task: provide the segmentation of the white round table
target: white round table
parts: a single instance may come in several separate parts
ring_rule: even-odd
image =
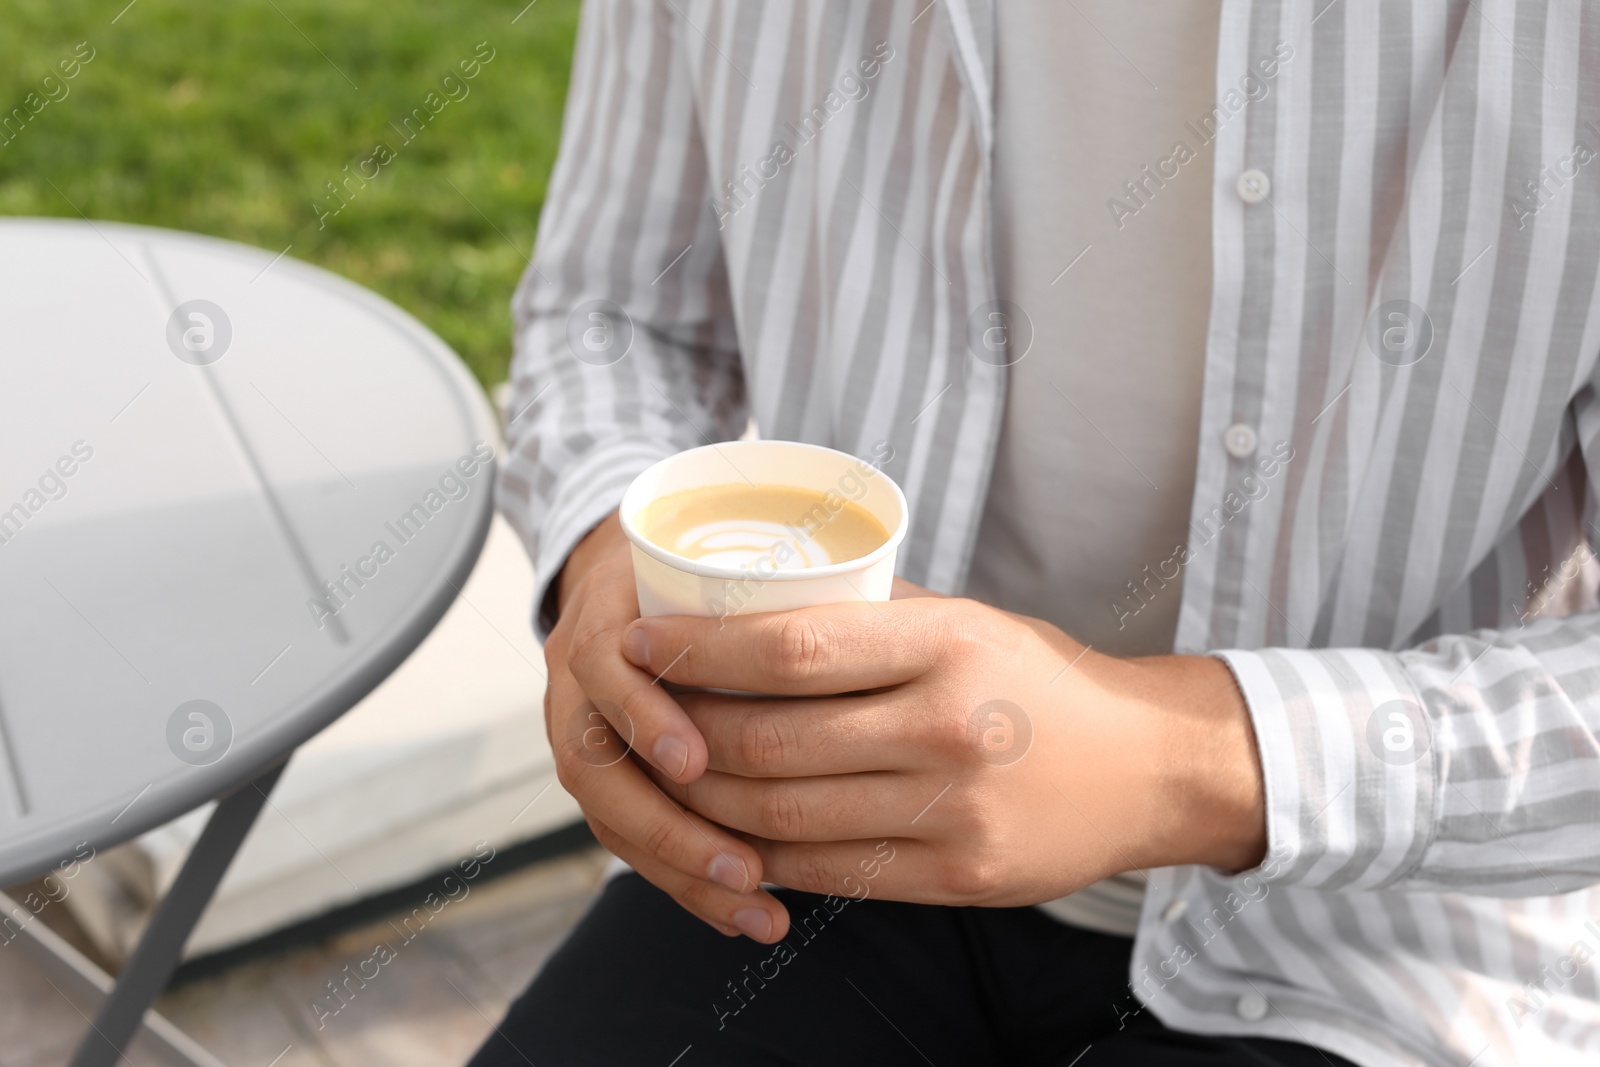
[[[381,681],[432,629],[474,564],[490,522],[497,428],[482,392],[447,346],[413,318],[361,287],[284,255],[203,237],[108,222],[0,219],[0,817],[0,886],[57,870],[58,882],[100,852],[215,798],[224,798],[74,1062],[111,1064],[174,969],[183,943],[290,753]]]

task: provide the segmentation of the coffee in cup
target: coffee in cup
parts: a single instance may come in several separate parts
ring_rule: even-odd
[[[650,503],[636,520],[639,530],[655,545],[681,556],[715,566],[750,567],[767,560],[773,568],[791,570],[826,566],[861,558],[887,542],[890,533],[868,509],[842,496],[796,486],[736,483],[681,490]]]
[[[720,616],[856,600],[887,601],[892,583],[896,550],[908,527],[908,510],[901,489],[872,463],[829,448],[785,441],[739,441],[692,449],[660,461],[637,477],[624,496],[619,516],[632,548],[641,613]]]

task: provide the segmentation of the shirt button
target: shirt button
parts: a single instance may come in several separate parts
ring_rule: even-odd
[[[1239,459],[1247,458],[1255,452],[1258,442],[1257,434],[1251,426],[1241,423],[1236,423],[1225,430],[1223,436],[1224,447],[1228,454]]]
[[[1172,923],[1182,915],[1187,909],[1187,902],[1183,899],[1179,898],[1171,901],[1164,909],[1161,914],[1162,921],[1166,923]]]
[[[1268,1001],[1258,993],[1251,992],[1240,996],[1236,1004],[1236,1012],[1241,1019],[1250,1022],[1259,1021],[1265,1017],[1268,1011]]]
[[[1267,175],[1259,169],[1251,168],[1241,173],[1236,181],[1236,194],[1247,204],[1258,204],[1267,198],[1271,190],[1271,182]]]

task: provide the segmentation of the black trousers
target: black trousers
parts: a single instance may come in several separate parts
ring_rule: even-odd
[[[948,908],[775,891],[791,912],[791,932],[775,947],[724,937],[689,915],[639,875],[615,877],[472,1060],[470,1067],[572,1067],[578,1065],[669,1067],[796,1065],[1051,1065],[1057,1067],[1232,1065],[1349,1067],[1348,1061],[1305,1045],[1280,1041],[1190,1035],[1167,1029],[1135,1000],[1127,986],[1132,940],[1066,926],[1034,909]]]

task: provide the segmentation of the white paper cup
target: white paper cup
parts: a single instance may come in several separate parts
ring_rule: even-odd
[[[908,530],[908,507],[902,491],[890,477],[865,460],[825,447],[786,441],[757,440],[722,443],[687,450],[662,460],[638,475],[624,495],[619,510],[621,525],[632,546],[632,557],[641,616],[676,614],[710,617],[777,611],[860,600],[889,601],[898,547]],[[885,543],[861,558],[822,566],[791,569],[771,567],[739,568],[709,564],[673,553],[646,538],[636,523],[648,506],[662,497],[686,490],[748,482],[835,493],[870,512],[890,533]]]

